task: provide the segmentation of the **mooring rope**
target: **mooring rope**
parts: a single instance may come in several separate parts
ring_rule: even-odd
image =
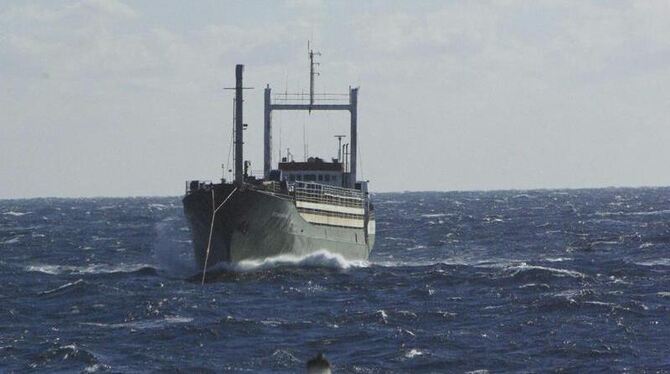
[[[228,200],[236,191],[238,187],[235,187],[219,206],[215,208],[215,199],[214,188],[211,189],[212,195],[212,209],[213,209],[209,235],[208,244],[206,252],[206,256],[204,264],[201,284],[204,285],[206,274],[208,259],[210,251],[214,224],[215,216],[218,211]]]

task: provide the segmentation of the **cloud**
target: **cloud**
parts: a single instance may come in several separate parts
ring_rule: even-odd
[[[72,195],[68,180],[80,180],[76,194],[170,193],[185,178],[217,175],[228,147],[229,96],[220,89],[232,84],[232,65],[247,63],[247,82],[258,89],[247,91],[248,153],[254,165],[260,165],[262,85],[269,81],[275,90],[306,88],[306,40],[315,37],[322,55],[317,90],[344,91],[349,83],[361,86],[360,138],[365,171],[377,190],[425,189],[662,183],[663,178],[652,173],[670,153],[657,145],[670,138],[664,122],[670,79],[670,10],[667,1],[626,2],[446,2],[398,3],[270,3],[259,12],[258,6],[231,2],[194,13],[164,12],[138,3],[94,0],[57,3],[16,3],[0,9],[0,69],[3,136],[0,146],[0,178],[22,181],[11,194],[46,194],[37,180],[26,179],[26,174],[50,176],[53,185]],[[310,144],[310,149],[331,150],[330,129],[346,130],[347,118],[276,114],[277,129],[284,123],[283,147],[302,149],[302,136],[286,136],[290,126],[306,124],[308,135],[327,139]],[[421,167],[427,163],[440,165],[438,172]],[[309,126],[323,118],[327,126]],[[125,182],[140,179],[145,184]]]
[[[64,6],[51,7],[29,3],[24,4],[7,6],[4,10],[0,11],[0,18],[4,22],[11,23],[15,25],[27,22],[50,23],[74,19],[83,20],[90,16],[96,18],[105,17],[117,19],[134,19],[138,17],[137,12],[132,8],[123,2],[115,0],[83,0],[68,3]]]
[[[136,11],[128,5],[120,1],[114,0],[85,0],[77,3],[70,7],[69,10],[75,12],[83,11],[95,15],[103,14],[124,19],[133,19],[139,17]]]
[[[301,10],[310,9],[321,8],[325,6],[324,1],[322,0],[284,0],[284,6],[290,9],[297,9]]]
[[[664,21],[670,13],[669,3],[662,1],[610,3],[606,4],[586,1],[569,3],[537,2],[530,5],[526,2],[449,2],[429,11],[358,14],[354,24],[359,44],[381,56],[390,55],[401,60],[458,61],[485,69],[513,66],[525,69],[535,69],[550,65],[564,68],[563,72],[582,75],[595,74],[631,60],[642,52],[644,60],[664,58],[670,44],[670,23]],[[549,74],[555,73],[555,69],[544,69]],[[649,66],[639,65],[639,70],[646,70]]]

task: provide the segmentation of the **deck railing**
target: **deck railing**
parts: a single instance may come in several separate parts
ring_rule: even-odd
[[[339,206],[359,208],[363,208],[365,203],[365,196],[361,191],[315,183],[303,182],[297,182],[293,184],[294,190],[294,196],[296,201],[300,201],[320,203]]]

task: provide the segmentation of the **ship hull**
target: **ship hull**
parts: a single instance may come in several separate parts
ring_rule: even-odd
[[[260,259],[282,255],[305,256],[320,250],[326,250],[350,260],[366,260],[374,244],[374,232],[368,232],[367,227],[353,228],[308,223],[301,215],[292,200],[270,193],[253,189],[236,188],[230,184],[213,185],[211,190],[199,190],[186,195],[183,200],[184,211],[191,228],[196,262],[199,268],[204,268],[207,257],[207,267],[211,267],[221,262],[236,262],[253,259]],[[212,226],[212,213],[227,197],[228,201],[215,213]],[[210,248],[209,258],[207,255],[208,243]]]

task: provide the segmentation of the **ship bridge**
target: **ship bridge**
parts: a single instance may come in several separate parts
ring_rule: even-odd
[[[315,182],[322,184],[341,187],[343,185],[344,171],[343,163],[334,158],[332,162],[328,162],[318,157],[311,157],[305,162],[287,162],[285,158],[278,164],[279,178],[281,181],[285,181],[289,183],[300,182]]]

